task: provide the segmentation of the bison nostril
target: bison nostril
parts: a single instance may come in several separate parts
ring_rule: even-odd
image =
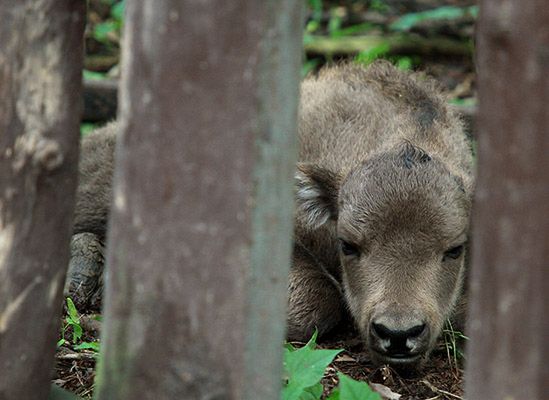
[[[391,328],[381,323],[372,322],[371,327],[371,333],[374,338],[377,338],[377,342],[376,347],[381,351],[393,357],[406,357],[411,353],[417,351],[418,346],[423,340],[427,332],[427,328],[426,324],[418,324],[406,329],[397,329]]]
[[[407,338],[413,339],[411,338],[416,338],[422,335],[425,330],[426,326],[426,324],[423,324],[412,327],[405,332]]]
[[[390,339],[393,335],[394,331],[393,331],[385,326],[386,325],[376,323],[372,323],[372,327],[371,328],[373,333],[381,339],[386,340]]]
[[[391,329],[384,325],[379,323],[373,322],[371,328],[373,334],[383,340],[408,339],[413,339],[418,337],[422,335],[426,328],[426,324],[417,325],[405,330],[401,329]]]

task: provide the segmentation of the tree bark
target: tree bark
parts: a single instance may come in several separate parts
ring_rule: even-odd
[[[296,151],[296,122],[302,22],[301,3],[289,0],[252,0],[184,2],[143,0],[128,3],[122,71],[120,118],[123,132],[117,151],[113,209],[108,240],[106,305],[103,336],[103,360],[97,378],[99,399],[279,399],[281,379],[288,267],[290,260],[293,205],[292,182]]]
[[[8,0],[0,3],[0,117],[0,400],[45,399],[49,390],[56,339],[60,323],[62,289],[68,261],[72,213],[75,191],[78,154],[79,122],[81,107],[80,97],[85,3],[78,0]]]
[[[466,398],[471,399],[543,400],[549,393],[549,276],[549,174],[549,114],[546,109],[549,99],[549,11],[545,1],[537,0],[523,3],[515,1],[482,0],[478,31],[479,111],[478,123],[478,142],[479,172],[474,215],[473,250],[469,331],[470,339],[466,377]]]

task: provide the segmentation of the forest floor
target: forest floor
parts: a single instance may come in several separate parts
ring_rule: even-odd
[[[349,327],[346,332],[319,344],[321,348],[338,349],[344,349],[327,369],[322,382],[327,394],[337,383],[337,372],[341,372],[357,380],[366,381],[381,393],[388,388],[387,399],[414,400],[444,400],[461,399],[463,395],[462,381],[463,375],[461,352],[454,345],[460,346],[462,344],[448,343],[450,337],[446,336],[440,339],[430,359],[422,369],[414,372],[404,374],[386,365],[382,366],[375,366],[370,360],[361,338],[353,328]]]
[[[453,343],[451,334],[446,334],[441,338],[430,359],[422,369],[411,374],[403,374],[387,366],[376,366],[370,361],[368,353],[364,348],[363,341],[352,326],[348,326],[318,344],[318,348],[333,349],[344,349],[326,369],[323,381],[325,396],[338,384],[337,372],[341,372],[357,380],[368,382],[379,390],[384,390],[388,392],[386,399],[415,400],[454,400],[463,398],[463,373],[460,347],[464,343]],[[67,344],[59,347],[56,356],[56,361],[54,383],[86,399],[92,399],[98,353],[89,349],[85,350],[74,350],[74,346]],[[102,323],[96,320],[97,314],[82,314],[80,318],[80,325],[84,331],[80,342],[88,343],[99,342]],[[68,327],[63,335],[67,339],[71,337],[73,328]],[[296,347],[301,347],[305,343],[291,342]]]
[[[462,358],[450,334],[441,339],[428,364],[413,376],[404,376],[387,366],[376,367],[371,362],[356,331],[350,326],[344,332],[319,343],[321,348],[344,349],[327,369],[322,382],[327,394],[337,383],[337,371],[342,372],[358,380],[362,380],[389,388],[393,394],[386,394],[388,399],[415,400],[454,400],[463,398],[463,383]],[[444,10],[451,15],[450,7],[468,8],[476,3],[468,0],[451,0],[441,1],[429,0],[401,1],[393,0],[364,2],[365,1],[321,1],[322,9],[317,11],[315,18],[313,9],[306,29],[315,35],[343,39],[355,31],[346,28],[370,24],[375,25],[374,34],[390,34],[387,27],[404,16],[427,10]],[[390,58],[393,62],[407,64],[408,68],[422,70],[434,77],[445,87],[453,103],[463,106],[474,106],[476,97],[475,74],[472,54],[459,54],[427,51],[423,48],[418,48],[418,54],[413,54],[413,49],[407,48],[404,54],[394,54],[384,47],[362,54],[369,58],[376,57]],[[119,74],[118,66],[120,38],[120,17],[113,11],[119,0],[112,0],[110,9],[103,0],[90,0],[89,18],[86,39],[87,48],[86,77],[100,77],[117,78]],[[65,344],[58,346],[53,383],[69,390],[84,398],[92,398],[97,354],[93,349],[76,349],[70,339],[74,328],[64,323]],[[456,42],[473,44],[474,19],[468,16],[443,18],[431,17],[418,22],[406,33],[427,38],[434,37],[444,37]],[[357,56],[331,51],[325,54],[317,49],[307,51],[304,67],[308,74],[328,63]],[[82,336],[78,343],[99,343],[101,323],[87,310],[82,310],[79,323],[82,329]]]

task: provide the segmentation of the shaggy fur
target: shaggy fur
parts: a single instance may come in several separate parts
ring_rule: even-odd
[[[466,255],[461,250],[467,239],[473,182],[471,150],[459,118],[451,109],[435,83],[424,76],[401,71],[385,62],[377,62],[367,68],[349,64],[323,69],[318,76],[308,78],[302,83],[299,116],[299,161],[296,171],[296,213],[294,258],[290,274],[289,294],[288,335],[291,339],[307,340],[316,327],[321,335],[329,332],[350,314],[361,331],[374,359],[397,365],[416,365],[426,359],[447,318],[456,318],[456,306],[465,299],[462,293]],[[111,124],[83,140],[75,228],[75,232],[92,232],[104,238],[110,200],[114,145],[117,125]]]
[[[463,301],[462,290],[466,257],[460,246],[466,243],[473,186],[472,153],[460,119],[449,106],[435,82],[422,75],[400,71],[386,62],[378,62],[367,68],[349,64],[325,69],[317,76],[306,79],[302,84],[299,117],[300,152],[296,180],[297,184],[296,243],[307,251],[306,258],[296,256],[290,278],[289,334],[291,338],[305,340],[316,327],[322,335],[340,323],[345,314],[333,310],[349,309],[375,360],[392,364],[415,365],[426,359],[447,319],[456,317],[456,306]],[[402,345],[406,344],[410,354],[392,354],[389,336],[394,333]]]

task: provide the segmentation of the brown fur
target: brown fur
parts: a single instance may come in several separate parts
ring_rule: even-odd
[[[445,252],[466,241],[473,183],[471,151],[459,118],[448,106],[444,97],[433,81],[420,75],[400,71],[385,62],[378,62],[367,68],[349,64],[323,69],[318,76],[306,79],[302,84],[299,117],[299,161],[296,174],[296,215],[294,259],[290,274],[288,323],[288,336],[293,339],[307,340],[316,327],[322,335],[334,329],[350,312],[377,361],[413,366],[427,357],[446,319],[455,316],[456,304],[463,302],[462,289],[465,255],[443,259]],[[90,231],[104,237],[110,199],[116,124],[111,124],[83,140],[78,193],[75,232]],[[383,353],[384,328],[401,333],[416,327],[425,323],[426,329],[411,339],[413,356],[400,360]],[[340,238],[351,244],[359,253],[352,256],[342,254]]]
[[[79,167],[79,181],[77,190],[75,219],[73,233],[89,232],[97,235],[103,240],[106,234],[107,224],[112,193],[112,178],[114,167],[114,151],[118,127],[117,123],[111,123],[95,131],[84,137],[81,144],[81,153]]]
[[[414,365],[427,357],[447,318],[454,317],[457,303],[463,301],[464,253],[453,259],[444,253],[466,242],[473,184],[471,150],[460,120],[451,109],[435,83],[424,76],[401,71],[385,62],[376,62],[367,69],[349,64],[322,70],[319,76],[306,79],[302,84],[299,129],[300,149],[297,182],[296,242],[309,252],[309,261],[295,260],[291,273],[289,327],[293,339],[306,339],[315,327],[322,333],[328,332],[341,321],[333,311],[328,318],[299,317],[305,314],[298,308],[336,310],[339,303],[347,306],[376,360],[393,364]],[[384,352],[386,329],[399,334],[410,331],[406,344],[411,348],[409,356],[400,358]],[[339,238],[351,244],[358,253],[350,256],[342,254]],[[343,296],[332,291],[333,279],[340,283]],[[294,282],[307,282],[314,273],[315,287]],[[331,297],[330,302],[318,294],[325,292]],[[315,276],[324,273],[324,281]]]

